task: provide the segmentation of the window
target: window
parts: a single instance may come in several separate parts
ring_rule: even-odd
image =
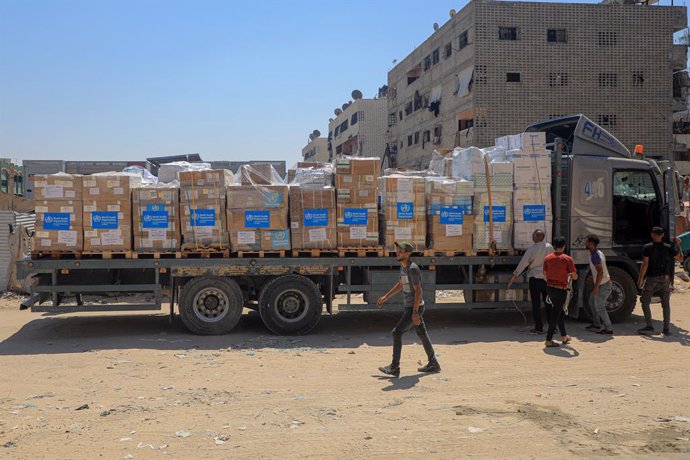
[[[612,47],[616,45],[618,36],[617,32],[603,32],[599,31],[598,34],[598,43],[600,47]]]
[[[515,27],[499,27],[499,40],[514,40],[512,41],[518,40],[518,29]]]
[[[520,82],[521,80],[521,74],[516,72],[508,72],[506,75],[506,81],[509,82]]]
[[[336,147],[336,154],[342,154],[342,145],[340,145]]]
[[[568,86],[568,74],[564,73],[549,73],[549,86],[554,87],[561,87]]]
[[[414,135],[414,143],[416,146],[419,142],[420,138],[420,132],[415,132]]]
[[[600,73],[599,76],[599,86],[602,87],[616,87],[617,85],[617,74],[613,73]]]
[[[348,120],[346,119],[340,126],[340,132],[342,133],[348,129]]]
[[[334,136],[337,137],[339,136],[340,132],[340,126],[336,126],[336,127],[334,131]]]
[[[422,138],[422,142],[425,143],[430,142],[431,138],[431,131],[429,130],[427,130],[423,132]]]
[[[469,42],[468,41],[468,32],[467,31],[463,32],[459,35],[459,47],[458,45],[459,50],[460,50],[467,46]]]
[[[404,143],[401,139],[400,144],[400,149],[403,149],[404,145]]]
[[[411,84],[419,78],[419,76],[408,76],[407,79],[407,84],[409,85]]]
[[[644,76],[642,72],[638,71],[639,72],[633,72],[633,85],[636,86],[643,86],[644,82]]]
[[[445,49],[444,56],[446,60],[452,56],[452,45],[451,43],[447,43],[445,46]]]
[[[404,117],[403,116],[403,112],[402,109],[399,113],[399,120],[402,121]]]
[[[442,126],[440,125],[438,125],[434,127],[434,130],[433,134],[435,141],[436,144],[440,143],[440,141],[442,133]]]
[[[598,124],[602,126],[615,126],[616,124],[616,115],[612,114],[600,114],[598,117]]]
[[[473,127],[474,121],[473,119],[466,119],[464,120],[458,120],[458,131],[462,131]]]
[[[418,79],[422,72],[422,67],[421,63],[417,65],[412,69],[406,73],[407,80],[407,84],[409,85],[416,81]]]
[[[424,58],[423,65],[423,70],[426,71],[430,69],[431,65],[431,57],[432,56],[428,55]]]
[[[432,62],[434,66],[440,62],[440,50],[441,49],[437,48],[433,51],[432,56]]]
[[[567,43],[567,35],[565,29],[547,29],[547,42],[563,43]]]
[[[358,120],[358,112],[356,112],[351,116],[350,123],[352,125],[353,125],[357,124]]]
[[[408,135],[408,141],[407,145],[410,146],[414,145],[413,144],[413,137],[412,135]]]
[[[397,124],[397,115],[395,112],[391,114],[389,114],[389,119],[388,123],[389,127]]]
[[[613,177],[613,238],[615,242],[620,244],[633,243],[644,243],[648,241],[652,226],[660,225],[660,196],[651,173],[643,170],[614,170]]]
[[[413,101],[408,101],[405,106],[405,115],[410,115],[413,111]]]

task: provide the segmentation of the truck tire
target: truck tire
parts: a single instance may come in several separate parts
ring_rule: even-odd
[[[619,267],[609,266],[608,269],[612,284],[612,290],[607,303],[607,309],[611,323],[622,323],[630,316],[635,307],[637,300],[637,289],[636,284],[631,275],[627,272]],[[590,280],[585,287],[585,293],[583,301],[582,316],[591,321],[591,315],[589,307],[589,298],[593,284]]]
[[[185,284],[180,295],[179,304],[180,315],[183,323],[192,333],[200,335],[220,335],[230,332],[238,323],[242,314],[244,303],[244,298],[241,290],[237,283],[231,279],[220,277],[202,277],[193,279]]]
[[[685,256],[682,265],[686,273],[690,275],[690,254],[686,255]]]
[[[317,286],[310,279],[297,275],[286,275],[274,279],[265,286],[259,296],[259,313],[264,324],[271,332],[277,335],[300,335],[305,334],[315,327],[320,319],[323,309],[323,302],[321,294]]]

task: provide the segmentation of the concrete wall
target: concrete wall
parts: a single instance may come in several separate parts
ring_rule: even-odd
[[[302,157],[304,161],[321,162],[328,162],[329,157],[328,148],[328,142],[327,138],[323,137],[319,137],[311,140],[302,150]]]

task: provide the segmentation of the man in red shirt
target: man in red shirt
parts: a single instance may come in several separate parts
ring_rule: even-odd
[[[563,345],[569,343],[570,339],[565,330],[564,313],[563,307],[567,297],[567,293],[570,279],[577,280],[577,272],[572,258],[564,253],[566,242],[564,237],[556,237],[553,242],[554,253],[547,255],[544,260],[543,269],[547,284],[547,291],[552,307],[549,318],[549,325],[545,345],[547,347],[557,347],[560,345],[552,340],[557,324],[561,334]]]

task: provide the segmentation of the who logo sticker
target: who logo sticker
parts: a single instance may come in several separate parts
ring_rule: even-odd
[[[317,226],[321,227],[328,226],[328,209],[306,209],[303,213],[304,227],[313,227]]]
[[[93,212],[91,216],[91,222],[94,229],[118,229],[118,212]]]
[[[546,221],[546,205],[524,205],[523,210],[523,219],[525,222],[538,221]]]
[[[506,222],[507,216],[507,211],[506,206],[492,206],[493,222],[500,222],[498,223]],[[489,210],[489,206],[484,206],[484,222],[490,222]]]
[[[452,225],[463,224],[463,209],[459,208],[445,207],[440,208],[440,223],[443,224]]]
[[[142,227],[148,229],[167,229],[169,221],[168,220],[168,213],[165,211],[143,211],[142,216]]]
[[[348,225],[368,225],[368,214],[367,209],[355,208],[345,208],[344,213],[344,223]]]
[[[45,213],[43,220],[43,230],[69,230],[70,226],[70,213]]]
[[[246,210],[245,213],[245,228],[270,228],[270,211],[258,211]]]
[[[410,202],[398,202],[397,205],[397,220],[413,220],[414,216],[414,203]]]
[[[210,227],[216,225],[216,213],[214,209],[190,209],[190,225],[200,227]]]

